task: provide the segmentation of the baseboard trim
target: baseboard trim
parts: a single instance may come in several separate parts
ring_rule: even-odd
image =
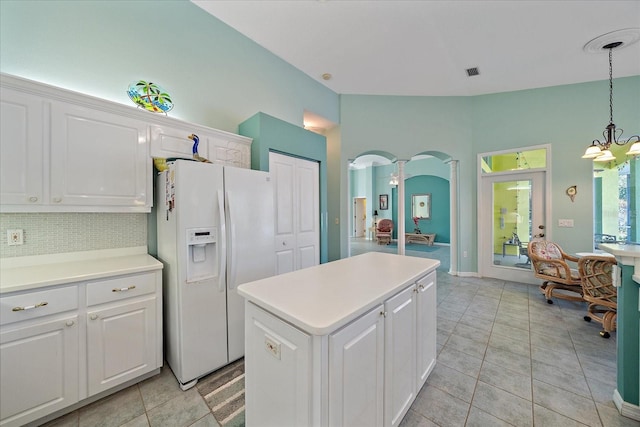
[[[633,419],[633,420],[640,421],[640,406],[635,405],[624,401],[619,393],[617,389],[614,389],[613,400],[615,405],[622,416]]]
[[[449,274],[462,277],[482,277],[476,272],[460,272],[460,271],[453,273],[450,271],[449,270]]]

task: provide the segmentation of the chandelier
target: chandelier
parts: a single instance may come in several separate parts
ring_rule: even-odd
[[[615,160],[615,157],[610,150],[612,144],[623,146],[635,139],[634,143],[626,154],[630,156],[635,156],[640,154],[640,136],[634,135],[626,140],[621,139],[623,129],[617,128],[613,121],[613,87],[612,64],[612,51],[624,43],[620,41],[615,41],[602,46],[602,49],[608,49],[609,53],[609,100],[610,120],[603,133],[604,141],[593,140],[592,144],[587,148],[582,158],[591,159],[598,162],[605,162]]]

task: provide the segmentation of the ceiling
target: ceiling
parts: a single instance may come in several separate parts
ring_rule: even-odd
[[[588,54],[583,48],[591,39],[617,30],[633,28],[640,34],[640,1],[591,0],[587,1],[534,1],[520,0],[430,1],[266,0],[223,1],[209,0],[191,0],[200,7],[338,94],[402,95],[407,96],[468,96],[608,79],[608,58],[606,50]],[[640,43],[632,43],[614,51],[614,78],[640,74]],[[466,68],[478,67],[480,75],[467,77]],[[322,77],[326,72],[332,76],[326,80]]]

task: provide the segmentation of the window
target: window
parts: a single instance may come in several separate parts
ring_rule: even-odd
[[[599,242],[611,242],[640,243],[638,236],[639,226],[637,208],[639,204],[637,187],[640,170],[640,160],[632,159],[620,164],[604,165],[596,165],[597,169],[594,170],[594,232],[596,247]]]
[[[546,158],[547,152],[546,148],[541,148],[532,150],[516,151],[499,154],[494,154],[482,157],[481,166],[483,175],[492,173],[513,171],[535,169],[545,169],[547,163]]]

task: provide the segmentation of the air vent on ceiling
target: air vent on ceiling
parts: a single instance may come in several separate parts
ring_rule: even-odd
[[[470,68],[466,69],[466,72],[469,77],[474,76],[475,76],[479,75],[479,71],[477,67],[472,67],[474,68]]]

